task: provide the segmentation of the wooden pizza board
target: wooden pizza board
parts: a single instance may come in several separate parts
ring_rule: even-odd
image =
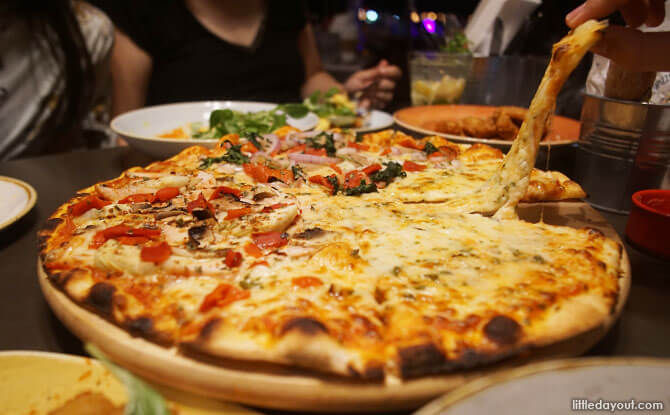
[[[569,357],[583,354],[600,340],[620,315],[629,291],[631,279],[630,265],[624,249],[621,265],[625,275],[620,279],[620,296],[613,316],[601,326],[551,346],[533,349],[519,356],[475,370],[461,371],[439,376],[431,376],[392,383],[371,383],[263,363],[187,356],[175,347],[167,348],[130,335],[113,324],[77,305],[49,283],[40,263],[38,267],[40,286],[47,301],[60,320],[81,340],[94,343],[108,356],[121,365],[152,381],[200,395],[268,408],[323,412],[373,412],[415,409],[436,397],[464,384],[469,380],[501,370],[541,360]],[[523,204],[518,207],[521,218],[536,223],[542,216],[545,223],[579,228],[587,226],[601,230],[609,237],[620,241],[616,232],[597,211],[584,202],[560,202],[562,203]]]

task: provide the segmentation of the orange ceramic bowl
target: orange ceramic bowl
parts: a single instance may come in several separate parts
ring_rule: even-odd
[[[633,194],[632,199],[633,204],[626,228],[626,234],[629,240],[636,245],[652,253],[660,256],[666,259],[670,259],[670,190],[659,190],[654,189],[639,191]]]

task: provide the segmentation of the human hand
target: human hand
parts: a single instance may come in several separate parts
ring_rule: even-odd
[[[398,80],[402,73],[399,67],[389,64],[386,60],[382,60],[374,67],[369,69],[358,71],[351,75],[344,84],[345,90],[351,94],[358,95],[359,105],[364,108],[383,108],[392,100],[397,78]]]
[[[572,11],[566,17],[566,22],[569,27],[573,28],[590,19],[597,19],[605,17],[619,10],[630,27],[636,28],[643,24],[651,27],[655,27],[661,24],[665,17],[665,0],[587,0],[583,4]]]
[[[588,0],[566,16],[566,23],[569,27],[574,28],[589,19],[596,19],[605,17],[618,10],[623,16],[629,27],[611,26],[607,28],[602,39],[592,48],[593,52],[606,57],[614,61],[624,68],[631,71],[666,71],[670,69],[670,56],[666,53],[667,46],[670,42],[670,32],[642,32],[634,28],[644,24],[651,27],[659,26],[665,20],[665,0]]]

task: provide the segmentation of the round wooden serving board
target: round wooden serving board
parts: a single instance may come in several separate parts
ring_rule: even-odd
[[[45,298],[60,320],[77,336],[84,341],[96,344],[105,354],[121,365],[152,381],[198,394],[257,406],[280,409],[325,412],[364,412],[415,409],[436,397],[456,388],[477,377],[536,361],[581,355],[601,339],[620,314],[629,292],[631,275],[628,258],[624,250],[621,265],[625,275],[620,280],[620,296],[615,312],[602,326],[550,346],[533,349],[522,355],[474,370],[456,372],[439,376],[429,376],[396,383],[371,383],[268,364],[187,356],[175,347],[168,348],[131,335],[104,319],[77,305],[48,281],[40,263],[38,263],[39,282]],[[609,237],[619,240],[615,230],[591,206],[581,202],[561,202],[563,203],[523,204],[518,207],[521,218],[536,223],[542,216],[545,223],[575,227],[587,226],[599,229]]]
[[[482,143],[502,148],[511,147],[513,140],[492,139],[472,137],[443,133],[425,128],[426,124],[441,120],[460,119],[471,116],[478,117],[489,117],[499,108],[495,106],[467,105],[433,105],[431,106],[420,106],[404,108],[394,113],[393,118],[398,125],[408,130],[425,135],[438,135],[456,142],[467,143]],[[542,146],[560,146],[572,144],[579,139],[581,122],[565,117],[554,115],[548,133],[540,144]]]

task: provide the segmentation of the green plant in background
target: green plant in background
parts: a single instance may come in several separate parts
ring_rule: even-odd
[[[445,45],[442,48],[442,50],[448,53],[457,54],[470,54],[471,52],[469,48],[469,41],[463,32],[455,32],[447,37]]]

